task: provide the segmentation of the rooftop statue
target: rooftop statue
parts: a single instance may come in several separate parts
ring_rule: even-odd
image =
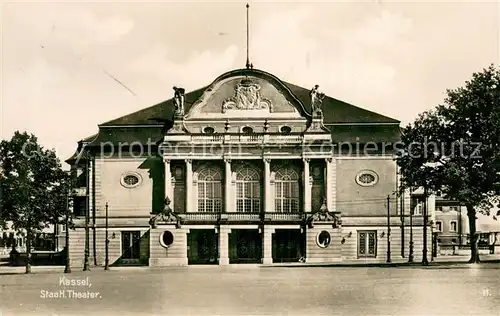
[[[319,85],[315,85],[311,90],[309,94],[311,99],[311,104],[313,116],[315,114],[321,114],[322,112],[321,108],[322,102],[326,94],[319,92],[318,87],[319,89]]]
[[[173,86],[174,92],[174,97],[175,115],[180,115],[180,116],[184,115],[184,110],[185,94],[185,90],[184,88],[180,88]]]

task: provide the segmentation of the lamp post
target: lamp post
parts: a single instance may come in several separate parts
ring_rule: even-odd
[[[422,249],[423,254],[422,261],[422,265],[428,265],[429,263],[427,257],[427,222],[428,224],[427,217],[427,186],[428,185],[424,184],[424,200],[423,221],[423,251]]]
[[[65,233],[65,238],[66,258],[66,263],[64,271],[64,273],[71,273],[70,259],[69,250],[69,219],[70,215],[69,204],[69,194],[66,199],[66,209],[65,228],[66,232]]]
[[[109,247],[108,228],[108,204],[106,201],[105,208],[105,263],[104,270],[109,270]]]
[[[413,251],[413,209],[410,204],[409,216],[410,216],[409,222],[410,228],[410,233],[409,252],[409,257],[408,262],[411,263],[412,263],[414,258]]]
[[[89,229],[89,210],[90,212],[89,203],[89,155],[86,151],[85,160],[86,185],[85,199],[86,203],[85,204],[85,241],[84,260],[84,264],[83,271],[90,271],[89,264],[90,247],[89,234],[90,234]]]
[[[401,255],[403,259],[405,256],[405,230],[404,205],[404,194],[401,194],[400,199],[400,210],[401,214],[400,218],[401,222]]]
[[[390,197],[388,194],[387,199],[387,258],[386,262],[389,263],[391,262],[391,250],[390,239],[391,235],[390,218]]]

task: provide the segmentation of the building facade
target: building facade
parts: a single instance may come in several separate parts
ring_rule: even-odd
[[[434,224],[435,242],[438,249],[438,254],[449,255],[455,255],[470,251],[470,235],[469,222],[467,214],[467,208],[454,201],[438,195],[435,199],[435,217]],[[500,224],[497,220],[493,218],[495,216],[484,215],[478,212],[476,215],[476,230],[478,246],[481,254],[498,253],[500,246]],[[495,208],[489,211],[495,215],[497,213]]]
[[[310,90],[285,82],[264,71],[248,68],[228,72],[215,79],[209,86],[187,93],[181,88],[174,87],[174,98],[153,106],[99,125],[99,133],[79,142],[78,153],[67,161],[80,179],[75,198],[75,229],[70,231],[70,255],[74,265],[83,265],[85,245],[88,244],[90,263],[104,264],[106,208],[108,215],[109,258],[111,264],[141,264],[155,266],[210,264],[302,262],[336,262],[344,260],[387,261],[389,241],[392,259],[407,256],[402,240],[410,241],[409,229],[401,230],[400,205],[395,194],[397,187],[397,167],[393,157],[392,145],[400,138],[399,121],[360,108],[324,95],[318,91],[318,85]],[[417,218],[412,222],[415,261],[422,255],[422,219]],[[89,235],[85,235],[85,212],[88,219]]]

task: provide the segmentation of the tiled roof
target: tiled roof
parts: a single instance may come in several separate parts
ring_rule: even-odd
[[[399,121],[358,107],[325,95],[323,102],[324,124],[339,123],[394,123],[398,125]],[[155,105],[101,124],[100,126],[131,125],[144,125],[155,124],[153,118],[161,120],[172,120],[174,107],[172,98]],[[306,110],[310,113],[311,109],[309,94],[310,90],[284,81],[278,81],[291,91],[294,96],[300,101]],[[185,110],[188,111],[193,103],[200,98],[207,87],[206,87],[186,93],[185,100]],[[254,73],[270,77],[274,80],[280,80],[269,74],[259,70],[238,69],[220,76],[248,74]]]
[[[112,128],[106,127],[101,127],[99,135],[88,145],[91,146],[106,146],[106,142],[116,143],[121,142],[125,146],[141,143],[145,145],[150,144],[154,144],[163,138],[163,126],[157,125],[156,126],[144,127],[136,128],[138,127],[116,127]]]
[[[159,121],[171,121],[173,118],[174,108],[173,99],[170,99],[138,111],[104,123],[99,126],[132,125],[157,125]],[[185,109],[188,110],[194,102],[199,99],[207,87],[204,87],[197,90],[186,93],[185,98]]]
[[[364,143],[369,141],[378,142],[394,142],[400,139],[399,121],[327,96],[324,97],[322,105],[325,125],[331,130],[333,142],[357,142]],[[80,151],[82,143],[86,143],[90,146],[98,146],[103,143],[108,142],[116,143],[121,142],[139,142],[143,144],[160,140],[163,135],[163,126],[170,128],[174,110],[173,98],[135,112],[104,123],[99,125],[100,132],[79,142],[78,152]],[[218,78],[214,82],[228,77],[248,74],[263,76],[269,79],[273,84],[282,85],[282,90],[291,93],[292,97],[302,104],[306,112],[311,113],[311,109],[309,92],[310,90],[290,83],[284,82],[272,75],[260,70],[240,69],[225,73]],[[189,111],[191,107],[211,85],[186,93],[185,100],[185,111]],[[75,153],[67,162],[74,160],[79,156]]]
[[[338,123],[394,123],[398,125],[399,121],[382,115],[353,105],[337,99],[325,95],[322,106],[325,124]],[[309,112],[311,112],[310,98],[309,95],[310,90],[287,82],[283,82],[304,105]]]
[[[381,124],[377,125],[373,124],[367,125],[352,125],[327,125],[326,127],[331,131],[332,137],[332,141],[335,143],[349,142],[354,143],[358,142],[361,143],[373,142],[378,143],[385,143],[389,146],[390,144],[400,140],[400,130],[398,125],[394,124]]]

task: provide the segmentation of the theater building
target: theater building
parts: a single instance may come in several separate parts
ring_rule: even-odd
[[[99,125],[98,133],[79,142],[77,154],[67,160],[78,177],[79,184],[74,199],[75,229],[70,231],[70,255],[74,266],[83,266],[85,245],[85,212],[89,218],[88,250],[91,264],[104,264],[106,204],[108,208],[109,256],[111,264],[140,264],[154,266],[201,264],[215,264],[303,262],[340,262],[344,260],[386,261],[389,221],[392,258],[408,256],[402,241],[409,242],[409,230],[401,225],[400,204],[395,195],[397,187],[397,166],[393,159],[392,144],[400,138],[399,121],[346,103],[320,93],[317,86],[307,89],[283,81],[269,73],[249,67],[224,73],[207,86],[187,93],[181,88],[174,87],[174,97],[164,102]],[[413,230],[416,261],[422,253],[422,220],[415,217]]]

